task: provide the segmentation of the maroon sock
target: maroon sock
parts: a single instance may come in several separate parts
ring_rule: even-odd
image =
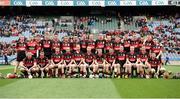
[[[48,74],[52,77],[52,70],[49,70]]]
[[[84,73],[83,71],[82,71],[79,72],[82,74],[83,77]]]
[[[70,76],[74,75],[74,73],[72,70],[70,75],[72,75]]]
[[[58,75],[61,76],[62,76],[62,72],[60,71],[58,71]]]
[[[131,75],[131,73],[128,73],[128,77],[132,76]]]

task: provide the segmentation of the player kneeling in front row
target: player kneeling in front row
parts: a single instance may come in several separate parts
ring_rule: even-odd
[[[116,57],[114,53],[114,51],[115,50],[111,49],[110,48],[109,53],[107,53],[105,57],[106,61],[105,59],[106,66],[105,67],[106,72],[110,72],[109,73],[112,78],[112,74],[115,73],[114,77],[115,75],[115,77],[120,76],[120,64],[116,62]]]
[[[150,58],[148,60],[148,64],[149,70],[148,68],[150,76],[153,78],[154,78],[154,75],[157,79],[159,75],[159,71],[161,66],[161,62],[158,58],[157,60],[155,53],[152,53]]]
[[[81,51],[80,50],[80,45],[76,45],[76,49],[74,53],[73,52],[74,56],[73,54],[73,59],[75,60],[76,68],[72,68],[74,73],[77,72],[75,73],[79,73],[79,69],[80,71],[80,76],[85,77],[86,77],[87,71],[86,73],[86,68],[88,64],[85,62],[85,59]]]
[[[140,50],[140,54],[138,56],[138,61],[137,72],[140,73],[140,77],[142,78],[143,77],[149,78],[148,75],[149,77],[148,70],[149,66],[148,61],[149,56],[145,48],[145,46],[143,46]]]
[[[53,76],[58,77],[63,76],[64,78],[64,69],[65,65],[66,65],[64,60],[63,59],[63,54],[62,56],[61,52],[59,48],[55,48],[55,52],[53,54],[51,58],[51,65],[49,66],[51,70],[50,75]]]
[[[107,76],[105,75],[106,71],[105,64],[106,66],[104,56],[102,52],[102,49],[97,49],[96,61],[94,62],[96,62],[94,66],[94,69],[96,65],[97,66],[98,64],[98,68],[97,75],[98,73],[100,78],[104,76]]]
[[[138,75],[137,70],[137,65],[138,67],[137,63],[138,63],[137,59],[137,55],[134,50],[134,47],[131,46],[130,49],[129,55],[128,53],[127,56],[126,63],[124,64],[126,76],[126,78],[129,77],[134,76],[134,69],[136,72],[136,77]]]
[[[37,57],[37,70],[40,78],[41,77],[42,78],[47,77],[47,75],[49,71],[49,61],[47,57],[45,57],[44,52],[40,52],[40,55],[38,59]]]
[[[20,66],[20,71],[24,74],[26,78],[29,77],[27,78],[32,78],[32,74],[34,77],[36,72],[37,72],[36,65],[36,60],[32,57],[32,53],[28,52],[27,54],[26,52],[26,56],[24,60],[23,58],[23,66]]]
[[[88,67],[88,64],[86,63],[84,58],[82,58],[80,64],[79,63],[80,71],[81,75],[79,76],[85,77],[83,78],[87,77],[87,72],[86,68]]]
[[[126,61],[126,52],[124,51],[124,47],[122,46],[120,46],[120,48],[118,52],[117,51],[117,55],[115,63],[119,64],[120,66],[120,73],[121,79],[124,75],[124,71],[125,73],[124,67],[123,67]]]
[[[95,55],[91,52],[91,48],[89,47],[87,47],[87,53],[85,53],[85,57],[84,55],[85,61],[88,65],[86,68],[87,73],[87,77],[92,76],[90,78],[97,75],[98,71],[98,65],[96,60],[95,59]],[[92,71],[94,73],[91,73],[91,69]]]

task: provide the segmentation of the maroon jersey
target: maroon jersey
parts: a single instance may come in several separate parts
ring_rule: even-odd
[[[134,48],[138,48],[139,46],[139,41],[137,40],[131,40],[130,45],[130,46],[134,46]]]
[[[42,68],[46,66],[49,62],[47,57],[43,57],[45,58],[37,58],[37,64]]]
[[[124,39],[124,46],[125,48],[130,47],[130,39],[126,39],[125,41]]]
[[[71,45],[70,47],[70,42],[62,42],[62,50],[70,49]]]
[[[81,58],[83,58],[83,56],[82,52],[77,52],[77,51],[73,53],[73,57],[75,61],[81,61]]]
[[[131,63],[135,63],[137,60],[137,54],[135,53],[131,53],[131,51],[128,55],[127,53],[127,57]]]
[[[102,64],[104,59],[104,56],[102,55],[97,55],[96,57],[97,63]]]
[[[108,63],[113,63],[113,62],[116,58],[115,54],[111,54],[109,53],[105,55],[105,58]]]
[[[99,49],[103,49],[105,45],[104,46],[105,42],[104,40],[96,40],[96,48]]]
[[[157,55],[158,54],[159,54],[162,48],[163,47],[159,45],[161,44],[154,45],[156,44],[154,44],[151,49],[151,51]]]
[[[148,50],[150,50],[153,44],[153,41],[146,41],[145,44],[145,48]]]
[[[126,61],[126,54],[123,50],[123,52],[117,52],[117,56],[116,56],[118,61]]]
[[[108,41],[106,40],[105,44],[105,48],[106,50],[113,49],[113,42],[112,41]]]
[[[65,53],[64,54],[64,60],[68,63],[73,59],[73,55],[69,52],[70,53],[67,52]]]
[[[143,45],[143,41],[139,41],[139,47],[141,48]]]
[[[119,50],[121,45],[122,45],[121,42],[116,42],[114,41],[113,47],[114,45],[114,50],[117,50],[115,51]]]
[[[61,42],[59,40],[55,40],[53,41],[52,42],[52,49],[59,48],[61,47]]]
[[[56,64],[60,62],[62,59],[63,61],[63,55],[60,53],[54,53],[51,58],[52,58],[53,62]]]
[[[71,44],[71,48],[72,50],[76,50],[77,45],[81,44],[78,42],[72,42]]]
[[[17,51],[26,51],[26,43],[24,42],[17,42],[16,47]]]
[[[28,42],[27,43],[27,51],[33,53],[31,54],[35,54],[37,49],[36,46],[36,42],[34,41],[30,42],[32,41]]]
[[[96,58],[95,57],[93,53],[88,54],[87,52],[85,55],[85,62],[90,63],[94,61],[92,60]]]
[[[81,40],[80,42],[81,48],[82,48],[86,49],[87,45],[87,40]]]
[[[33,57],[30,59],[27,58],[23,59],[23,65],[28,68],[31,68],[34,64],[36,61]]]
[[[151,66],[152,67],[156,67],[160,65],[161,63],[161,61],[156,58],[150,58],[149,57],[148,62]]]
[[[42,45],[41,42],[37,42],[36,45],[37,50],[41,50],[42,49]]]
[[[51,47],[52,43],[51,40],[43,40],[42,43],[42,47],[46,49],[52,48]]]
[[[93,50],[95,47],[95,41],[94,40],[91,40],[87,41],[87,47],[91,47]]]
[[[144,52],[146,53],[139,52],[141,53],[138,55],[138,59],[139,58],[141,62],[146,62],[147,61],[149,56],[148,53]]]

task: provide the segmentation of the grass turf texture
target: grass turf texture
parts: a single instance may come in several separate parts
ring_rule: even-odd
[[[180,98],[180,80],[168,79],[170,80],[162,79],[61,79],[54,78],[50,79],[4,79],[0,80],[0,98],[121,98],[172,98]],[[167,66],[166,69],[171,71],[174,72],[180,72],[180,66]],[[5,68],[4,66],[0,68],[0,72],[3,73],[8,73],[13,71],[11,67],[9,66]]]

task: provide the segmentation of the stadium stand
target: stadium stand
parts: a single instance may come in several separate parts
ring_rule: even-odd
[[[153,33],[158,34],[158,32],[157,28],[162,26],[163,35],[162,36],[158,35],[154,37],[158,39],[159,39],[164,46],[165,50],[167,51],[163,53],[162,59],[164,59],[168,56],[169,57],[171,61],[175,61],[180,60],[180,48],[179,50],[180,44],[179,42],[180,36],[179,30],[180,32],[179,24],[180,20],[179,19],[175,20],[175,17],[170,18],[165,15],[154,16],[151,20],[148,15],[137,15],[133,13],[137,12],[133,12],[131,16],[125,14],[121,16],[112,14],[106,15],[87,14],[80,16],[75,16],[77,15],[71,16],[72,15],[66,16],[61,15],[57,16],[34,16],[26,15],[18,16],[14,15],[13,17],[5,16],[1,16],[0,19],[0,35],[1,37],[0,42],[5,42],[9,44],[13,41],[18,39],[18,34],[24,35],[27,39],[36,33],[42,35],[48,30],[55,33],[59,33],[59,38],[61,39],[65,36],[73,34],[75,34],[75,31],[81,32],[81,33],[85,31],[88,33],[88,31],[96,33],[107,33],[107,31],[113,31],[118,29],[132,31],[130,30],[140,31],[142,25],[147,26],[150,32],[155,32]],[[77,11],[72,12],[77,14]],[[168,38],[164,41],[163,38]],[[26,9],[23,11],[26,12]],[[34,11],[34,13],[38,13],[36,12]],[[132,16],[133,14],[136,16]],[[120,27],[118,26],[120,23]],[[1,50],[3,50],[2,47]],[[42,10],[41,8],[40,11]],[[7,12],[8,14],[8,9]],[[84,12],[86,11],[81,11]],[[53,12],[56,13],[58,12]],[[137,24],[140,23],[142,24]],[[10,59],[12,58],[7,58]]]

